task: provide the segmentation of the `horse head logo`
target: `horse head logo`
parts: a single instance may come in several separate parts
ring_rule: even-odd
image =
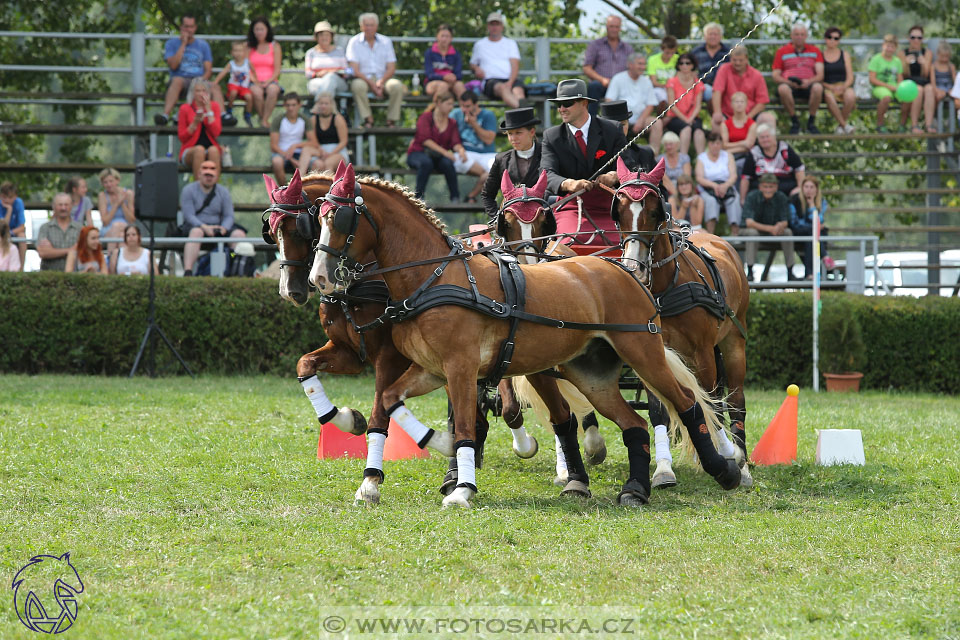
[[[70,628],[76,620],[78,611],[78,595],[84,591],[84,586],[76,570],[71,563],[68,551],[61,556],[40,555],[32,557],[29,563],[18,571],[11,586],[14,591],[15,608],[20,621],[32,631],[49,634],[58,634]]]

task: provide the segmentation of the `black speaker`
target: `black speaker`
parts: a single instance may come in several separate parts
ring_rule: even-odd
[[[135,214],[138,219],[147,220],[176,221],[179,203],[178,178],[178,166],[175,160],[167,158],[155,160],[145,160],[137,164],[135,178]]]

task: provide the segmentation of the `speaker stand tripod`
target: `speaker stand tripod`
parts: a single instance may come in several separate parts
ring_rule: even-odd
[[[150,219],[150,235],[149,258],[150,265],[149,284],[148,320],[146,329],[129,376],[131,379],[135,375],[143,357],[146,348],[149,342],[149,352],[146,364],[147,370],[151,378],[156,377],[155,366],[155,351],[156,337],[154,333],[158,334],[175,357],[190,376],[196,378],[182,357],[157,323],[155,317],[155,296],[154,275],[156,268],[154,261],[154,249],[155,243],[154,220]]]

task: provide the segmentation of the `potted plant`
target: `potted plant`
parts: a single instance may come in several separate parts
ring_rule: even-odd
[[[856,316],[853,304],[843,296],[830,296],[825,302],[819,325],[819,366],[826,381],[827,391],[858,391],[867,357],[860,324]]]

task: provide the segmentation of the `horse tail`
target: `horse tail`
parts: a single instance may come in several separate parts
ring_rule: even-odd
[[[718,447],[720,443],[719,432],[725,428],[722,420],[717,414],[714,400],[707,391],[703,389],[693,372],[686,366],[680,356],[673,349],[664,346],[665,356],[669,369],[680,385],[692,391],[704,414],[714,446]],[[649,394],[653,393],[665,407],[669,417],[668,429],[671,437],[671,441],[680,443],[680,458],[691,462],[700,467],[693,445],[685,428],[680,419],[677,408],[645,380],[641,379]]]
[[[528,407],[532,408],[541,425],[552,430],[549,412],[545,404],[525,376],[513,378],[514,392],[521,407]],[[563,379],[557,379],[557,384],[561,394],[567,402],[572,413],[578,417],[578,423],[582,423],[582,417],[595,410],[584,395],[571,383]]]

